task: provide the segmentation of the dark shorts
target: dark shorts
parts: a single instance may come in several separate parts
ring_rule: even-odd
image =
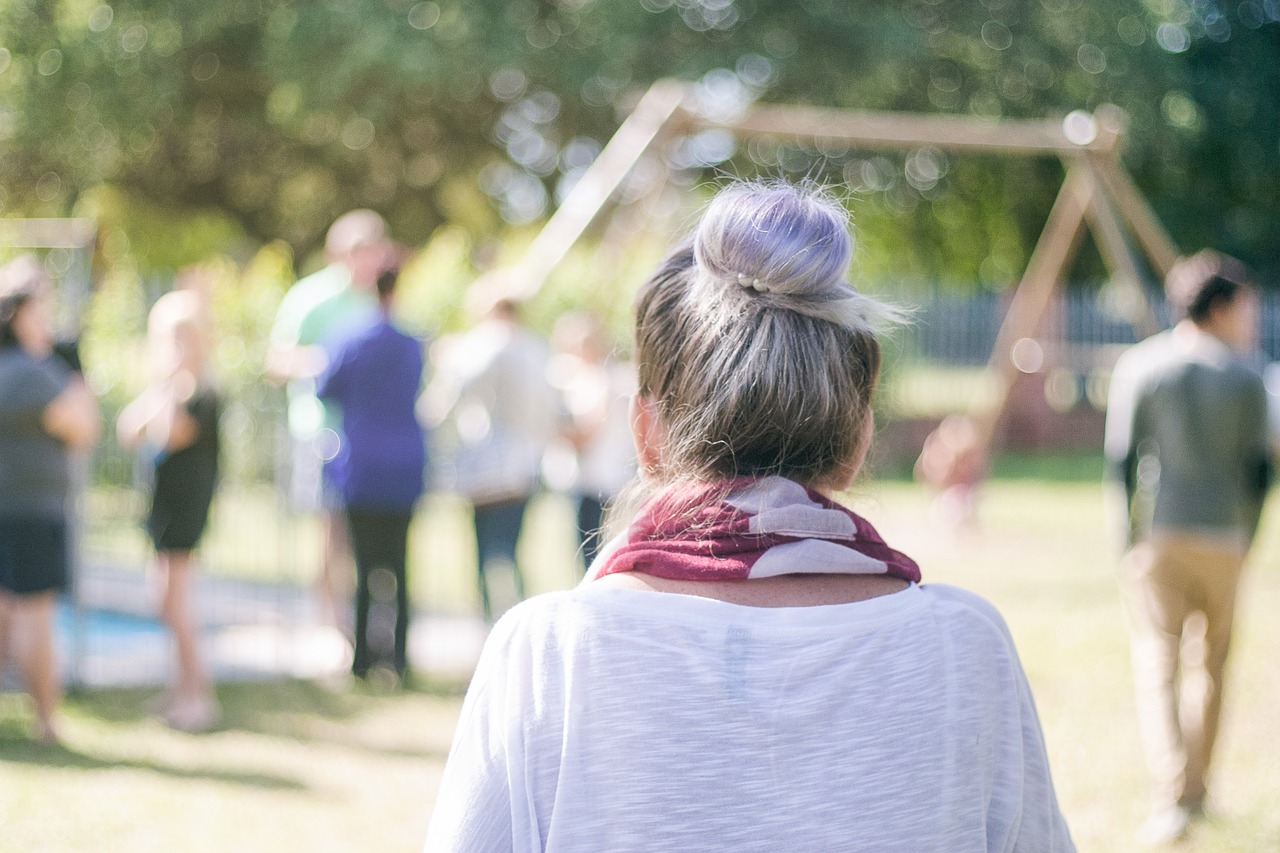
[[[186,471],[171,469],[158,470],[152,494],[151,505],[146,523],[146,529],[157,551],[189,551],[195,549],[205,530],[215,489],[216,480],[214,476],[198,476]]]
[[[156,551],[187,551],[194,550],[203,534],[208,520],[212,496],[212,488],[199,489],[194,487],[181,491],[170,488],[166,490],[166,495],[155,496],[145,525]]]
[[[190,551],[195,549],[205,530],[209,509],[188,511],[162,507],[153,508],[147,521],[146,528],[156,551]]]
[[[61,520],[28,518],[2,518],[0,522],[0,588],[16,594],[27,594],[64,590],[67,582],[69,555],[66,524]]]

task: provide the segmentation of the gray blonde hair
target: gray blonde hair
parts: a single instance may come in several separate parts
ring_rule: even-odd
[[[688,478],[709,481],[776,475],[812,485],[856,462],[861,455],[881,360],[876,327],[897,318],[895,311],[857,292],[845,279],[854,247],[844,207],[816,188],[784,184],[739,183],[722,190],[708,206],[690,242],[674,250],[639,292],[635,318],[635,347],[640,395],[651,401],[664,428],[663,470],[655,474],[660,482]]]

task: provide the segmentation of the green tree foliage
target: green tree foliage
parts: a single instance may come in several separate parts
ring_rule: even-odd
[[[191,210],[226,219],[257,242],[282,237],[302,256],[316,248],[328,223],[344,209],[369,205],[387,214],[397,234],[418,246],[445,222],[480,238],[542,218],[618,126],[617,106],[659,77],[699,80],[709,109],[750,98],[841,107],[1037,118],[1116,102],[1133,118],[1126,161],[1181,247],[1213,245],[1244,257],[1273,279],[1280,274],[1280,13],[1278,0],[987,0],[965,3],[942,0],[336,0],[5,0],[0,9],[0,214],[67,214],[103,183],[182,222]],[[1023,265],[1062,175],[1056,162],[949,155],[929,148],[896,156],[793,145],[739,144],[712,133],[673,143],[665,154],[680,175],[797,174],[847,182],[857,195],[868,273],[1004,285]],[[230,238],[208,225],[209,240]]]

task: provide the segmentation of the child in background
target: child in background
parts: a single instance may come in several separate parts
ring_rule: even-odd
[[[630,429],[629,406],[636,385],[632,366],[613,357],[613,347],[600,320],[587,312],[572,312],[560,316],[551,335],[555,353],[549,365],[549,380],[561,397],[567,420],[562,429],[561,440],[569,446],[566,483],[575,505],[579,542],[584,569],[589,568],[602,544],[601,533],[606,510],[635,474],[635,454]]]
[[[163,717],[171,727],[186,731],[206,730],[217,722],[219,710],[199,648],[198,622],[192,602],[194,579],[193,552],[205,528],[218,476],[220,401],[211,381],[208,361],[210,332],[202,298],[194,290],[177,290],[161,296],[149,314],[148,331],[152,378],[146,389],[119,414],[117,438],[125,448],[142,453],[153,465],[151,505],[146,526],[155,549],[154,570],[160,593],[160,612],[174,637],[175,667],[172,686],[162,700]]]

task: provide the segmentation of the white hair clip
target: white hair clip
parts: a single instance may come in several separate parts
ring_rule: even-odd
[[[760,292],[767,292],[769,289],[768,284],[756,278],[750,278],[740,272],[737,276],[737,283],[745,288],[748,287]]]

